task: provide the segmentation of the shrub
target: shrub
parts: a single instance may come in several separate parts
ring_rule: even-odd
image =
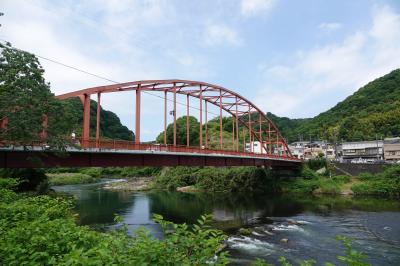
[[[100,178],[102,175],[102,168],[92,167],[90,168],[81,168],[79,171],[79,173],[86,175],[88,175],[95,178]]]
[[[0,169],[0,177],[18,179],[18,185],[14,188],[18,191],[29,191],[46,192],[48,187],[48,182],[47,177],[42,169],[30,169],[20,168],[16,169]]]
[[[374,195],[394,197],[400,197],[400,166],[396,165],[395,166],[391,166],[387,168],[382,172],[378,174],[372,175],[373,174],[364,173],[359,176],[360,180],[365,181],[361,183],[354,184],[351,188],[354,193],[358,195],[364,195],[362,194],[370,195]]]
[[[164,231],[164,239],[160,240],[152,238],[147,230],[141,229],[131,236],[127,234],[126,226],[108,233],[96,232],[84,226],[77,226],[71,210],[72,206],[70,200],[45,196],[16,198],[12,201],[4,201],[5,193],[4,188],[0,193],[0,263],[6,265],[204,265],[212,262],[216,265],[224,265],[228,264],[227,253],[222,252],[215,256],[222,247],[222,243],[225,238],[221,231],[212,229],[208,225],[211,217],[207,216],[201,217],[196,225],[190,227],[185,224],[174,224],[163,220],[162,216],[155,216],[155,221],[160,224]],[[9,193],[15,193],[8,190]]]
[[[307,167],[303,167],[303,168],[301,172],[301,177],[305,178],[306,179],[317,179],[319,176],[316,172],[311,169]]]
[[[149,177],[157,175],[160,171],[160,168],[156,167],[124,167],[126,168],[121,168],[120,175],[126,177]]]
[[[287,192],[305,194],[310,194],[315,190],[319,188],[319,183],[318,179],[311,179],[307,180],[303,179],[299,179],[293,180],[281,183],[282,189],[283,191]]]
[[[320,158],[316,159],[311,159],[307,161],[307,165],[310,169],[314,170],[317,170],[323,168],[323,167],[327,168],[327,160],[324,158]]]
[[[56,174],[46,174],[49,178],[49,183],[52,185],[62,185],[79,184],[92,183],[98,181],[98,179],[89,175],[80,173],[60,173]]]
[[[363,181],[370,180],[374,179],[374,175],[373,175],[369,173],[361,173],[358,177],[359,179]]]
[[[331,194],[340,194],[341,190],[339,183],[341,182],[336,182],[335,180],[327,178],[320,178],[319,181],[319,187],[322,193]]]
[[[333,176],[332,178],[335,182],[343,184],[348,183],[351,181],[351,177],[346,175],[336,175],[338,176]]]
[[[156,188],[166,189],[170,190],[174,190],[178,187],[193,185],[198,181],[195,175],[199,168],[193,167],[173,167],[171,168],[166,168],[157,176],[155,184]]]

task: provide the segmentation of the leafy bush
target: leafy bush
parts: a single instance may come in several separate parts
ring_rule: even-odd
[[[354,193],[358,195],[374,195],[394,197],[400,197],[400,165],[396,165],[387,168],[382,172],[374,175],[370,174],[364,173],[359,176],[360,180],[365,181],[361,183],[354,184],[351,188]]]
[[[20,182],[18,182],[20,181],[14,178],[0,178],[0,188],[9,189],[11,189],[17,187]]]
[[[340,186],[340,182],[336,182],[335,180],[327,178],[320,178],[319,181],[319,187],[321,192],[327,194],[340,194],[341,190]]]
[[[327,160],[324,158],[320,158],[316,159],[311,159],[307,161],[307,165],[310,169],[314,170],[318,170],[325,167],[326,169],[327,167]]]
[[[1,189],[0,194],[0,264],[5,265],[132,265],[203,265],[212,262],[216,265],[226,265],[228,261],[226,252],[222,252],[215,256],[222,247],[222,242],[225,238],[221,231],[211,229],[208,225],[210,216],[203,216],[197,224],[190,228],[185,224],[178,225],[163,220],[162,216],[155,216],[155,221],[161,225],[164,231],[164,239],[160,240],[152,238],[147,230],[141,229],[131,236],[127,234],[126,226],[108,233],[94,231],[84,226],[77,226],[71,210],[72,204],[69,200],[44,196],[17,198],[16,194],[9,190]],[[15,195],[13,200],[3,200],[11,195]]]
[[[270,181],[265,170],[261,168],[251,167],[214,168],[214,167],[197,168],[183,167],[177,167],[173,168],[170,168],[159,175],[156,180],[156,188],[176,189],[178,187],[194,185],[203,190],[218,192],[222,192],[255,191],[264,189]]]
[[[124,167],[126,168],[121,168],[120,175],[126,177],[149,177],[157,175],[160,171],[160,168],[156,167]]]
[[[200,169],[195,167],[192,168],[188,167],[173,167],[171,168],[166,168],[158,175],[156,179],[155,186],[158,188],[172,190],[176,189],[178,187],[193,185],[196,183],[196,177],[193,175]]]
[[[305,178],[306,179],[314,179],[319,178],[319,176],[316,172],[311,169],[307,167],[303,167],[302,171],[301,172],[301,177]]]
[[[98,181],[98,179],[89,175],[80,173],[60,173],[56,174],[46,174],[49,178],[49,183],[52,185],[60,185],[79,184],[92,183]]]
[[[351,181],[351,177],[347,175],[336,175],[338,176],[333,176],[332,178],[335,182],[345,184],[345,183],[349,183]]]
[[[337,236],[336,238],[337,240],[342,242],[342,243],[345,248],[345,256],[340,256],[336,257],[341,261],[350,266],[369,266],[370,264],[364,261],[367,257],[366,255],[361,252],[357,251],[352,248],[351,241],[350,239],[342,236]]]
[[[342,184],[350,182],[350,177],[346,176],[335,176],[332,178],[325,177],[318,174],[314,171],[307,167],[304,167],[301,174],[302,178],[291,179],[279,183],[281,191],[285,192],[305,194],[310,194],[314,192],[329,194],[340,194]]]
[[[16,190],[21,191],[32,191],[45,192],[48,187],[48,182],[45,173],[42,169],[30,169],[21,168],[17,169],[0,169],[0,177],[7,178],[11,178],[19,180]]]
[[[363,181],[370,180],[374,179],[374,175],[369,173],[361,173],[358,177],[359,179]]]
[[[319,188],[319,180],[317,179],[310,179],[308,180],[299,178],[299,179],[292,180],[280,183],[283,192],[297,193],[304,194],[310,194],[315,190]]]
[[[100,178],[102,175],[102,168],[92,167],[88,168],[81,168],[79,171],[79,173],[86,175],[88,175],[95,178]]]

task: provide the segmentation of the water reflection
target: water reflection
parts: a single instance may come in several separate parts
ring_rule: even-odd
[[[112,225],[115,213],[121,215],[131,232],[144,225],[155,237],[162,237],[161,229],[151,218],[154,213],[161,214],[165,219],[178,223],[194,224],[201,214],[212,214],[214,218],[214,226],[223,230],[232,235],[229,239],[230,251],[238,264],[247,264],[256,257],[260,257],[272,261],[283,255],[293,260],[297,259],[318,258],[318,262],[335,261],[336,256],[340,254],[342,250],[341,246],[334,239],[337,234],[353,237],[355,241],[354,246],[370,255],[370,261],[378,265],[400,265],[400,202],[395,200],[375,199],[368,198],[318,197],[277,196],[242,194],[192,194],[175,192],[157,191],[136,193],[132,192],[119,192],[104,190],[103,184],[60,186],[54,189],[74,195],[77,199],[77,209],[80,219],[79,223],[87,225],[100,224]],[[238,228],[248,226],[253,228],[253,234],[245,237],[235,236]],[[306,223],[295,225],[288,223],[288,219],[293,219],[297,221],[306,221]],[[281,238],[288,238],[289,242],[285,244],[281,243]]]
[[[76,210],[79,214],[79,218],[78,223],[83,225],[102,224],[109,224],[113,223],[115,214],[123,214],[128,208],[132,208],[135,204],[135,199],[131,192],[114,192],[102,189],[102,186],[108,182],[107,180],[100,183],[92,184],[76,185],[54,186],[53,189],[59,192],[67,193],[75,197],[77,203]]]

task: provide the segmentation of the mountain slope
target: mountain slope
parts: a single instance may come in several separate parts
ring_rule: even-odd
[[[325,139],[331,140],[335,138],[335,130],[337,139],[352,140],[370,140],[379,137],[400,136],[400,68],[388,74],[369,83],[331,109],[316,116],[310,119],[290,119],[277,117],[273,115],[270,116],[280,129],[285,137],[290,141],[298,140],[297,135],[302,135],[307,140],[311,134],[315,138],[318,136]]]
[[[119,117],[114,113],[110,111],[105,110],[101,107],[100,118],[100,134],[101,138],[117,139],[126,140],[134,140],[134,133],[125,126],[121,124]],[[73,98],[63,101],[63,103],[68,111],[67,112],[70,120],[74,125],[75,130],[79,137],[81,135],[83,119],[83,108],[82,104],[78,98]],[[97,102],[92,100],[91,99],[90,122],[90,136],[95,138],[96,128],[96,124]]]

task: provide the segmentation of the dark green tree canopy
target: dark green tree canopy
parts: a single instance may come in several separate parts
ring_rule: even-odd
[[[118,116],[114,113],[110,111],[106,110],[101,107],[100,118],[100,137],[103,138],[113,139],[130,140],[134,140],[134,133],[122,124]],[[66,100],[62,101],[62,103],[69,114],[74,118],[73,123],[73,129],[77,134],[77,136],[81,136],[82,127],[83,121],[83,106],[79,98],[73,98]],[[97,101],[91,100],[90,117],[90,137],[95,137],[96,129]]]
[[[0,58],[0,118],[2,121],[7,120],[7,127],[0,130],[0,139],[7,142],[11,142],[17,145],[28,145],[41,139],[41,134],[44,129],[43,122],[46,116],[48,117],[48,122],[46,143],[49,147],[60,148],[66,144],[64,136],[70,134],[71,130],[71,119],[65,111],[62,104],[57,100],[51,92],[49,83],[46,82],[43,76],[44,71],[37,58],[32,54],[12,48],[9,44],[6,45],[0,44],[1,53]]]
[[[179,117],[176,121],[176,129],[177,135],[176,139],[178,145],[186,145],[186,136],[187,132],[186,130],[187,116]],[[189,130],[190,142],[190,146],[195,146],[199,145],[199,129],[200,125],[198,121],[195,117],[191,116],[189,116]],[[167,130],[167,143],[172,145],[173,141],[173,123],[172,123],[168,125]],[[163,143],[164,141],[164,132],[161,132],[155,140],[159,143]]]

